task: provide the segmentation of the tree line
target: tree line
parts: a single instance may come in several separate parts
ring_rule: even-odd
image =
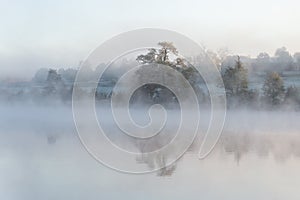
[[[229,109],[244,107],[271,109],[282,108],[300,109],[300,89],[295,86],[286,87],[277,66],[272,70],[267,70],[263,82],[260,89],[251,89],[249,86],[249,68],[245,66],[240,56],[237,56],[233,63],[226,62],[228,57],[225,53],[217,55],[207,51],[206,52],[220,69],[225,89],[227,101],[227,105]],[[63,102],[70,105],[72,97],[73,84],[78,70],[72,68],[59,70],[51,69],[39,69],[27,87],[20,87],[20,89],[12,89],[11,85],[0,88],[0,100],[8,102],[21,101],[31,101],[36,103],[53,102]],[[179,55],[178,51],[172,42],[160,42],[157,49],[153,48],[149,49],[146,53],[135,57],[137,62],[144,65],[137,71],[136,75],[141,79],[145,76],[155,76],[163,79],[170,75],[156,69],[151,71],[149,66],[153,63],[167,65],[183,75],[193,88],[197,95],[200,104],[205,104],[209,103],[209,95],[204,87],[200,87],[205,84],[203,78],[193,65],[201,65],[201,62],[192,64],[187,60]],[[137,91],[133,100],[149,101],[147,103],[160,103],[164,104],[173,103],[178,103],[175,95],[165,87],[157,84],[146,84]],[[121,67],[117,70],[106,73],[101,78],[98,87],[95,91],[89,91],[87,87],[82,89],[82,95],[91,95],[94,93],[97,100],[109,99],[112,94],[114,86],[120,74],[121,69],[125,64],[120,63]],[[280,48],[275,54],[277,64],[281,62],[288,69],[292,68],[286,66],[296,66],[298,61],[300,62],[300,55],[297,63],[295,60],[285,48]],[[263,69],[263,64],[275,63],[272,59],[265,54],[260,54],[257,59],[256,65],[259,62]],[[96,70],[86,69],[87,82],[104,65],[100,65]],[[179,82],[176,77],[170,77],[174,80],[170,82],[175,85],[178,90],[184,90],[183,84]],[[298,53],[293,56],[298,59]],[[222,57],[223,61],[219,62]],[[127,65],[131,65],[130,61]],[[144,97],[141,100],[140,96]]]
[[[286,88],[284,82],[282,78],[278,72],[271,71],[266,74],[265,79],[260,92],[254,89],[249,89],[248,71],[243,65],[239,56],[234,67],[228,67],[222,71],[222,76],[225,88],[227,99],[227,103],[229,108],[234,108],[238,107],[247,106],[255,108],[264,108],[269,109],[280,108],[284,107],[299,110],[300,108],[300,89],[294,85],[290,86]]]

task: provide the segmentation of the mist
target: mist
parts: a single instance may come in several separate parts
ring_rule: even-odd
[[[271,179],[281,181],[286,180],[287,176],[298,176],[296,169],[300,164],[300,151],[299,128],[300,112],[282,111],[256,111],[244,109],[228,111],[224,128],[220,140],[210,155],[205,160],[198,160],[197,155],[203,132],[198,132],[199,136],[189,150],[183,157],[172,165],[156,172],[144,175],[133,175],[117,172],[101,164],[92,158],[79,140],[73,120],[71,108],[63,105],[43,106],[15,104],[10,106],[0,105],[0,153],[1,158],[0,171],[0,196],[4,199],[67,199],[131,198],[135,196],[152,199],[150,196],[144,196],[147,192],[140,187],[141,183],[150,190],[156,190],[155,196],[173,198],[189,193],[197,199],[200,191],[202,197],[217,199],[220,194],[226,199],[238,198],[232,193],[221,189],[220,181],[228,181],[232,184],[225,187],[230,190],[235,187],[242,189],[239,185],[239,181],[247,181],[253,189],[266,188],[264,184],[266,174],[275,173]],[[116,128],[115,122],[109,117],[110,110],[108,106],[98,105],[98,115],[100,122],[104,123],[105,127],[112,130],[107,135],[118,145],[137,145],[133,140],[125,140],[121,136],[113,137],[123,132]],[[297,189],[292,187],[289,182],[276,194],[282,196],[288,196],[292,199],[297,199]],[[144,123],[149,120],[147,111],[135,108],[131,110],[134,119],[140,124]],[[175,110],[170,110],[168,116],[170,128],[164,133],[172,135],[177,125],[176,116],[181,113]],[[244,196],[261,198],[265,195],[269,197],[273,195],[270,191],[266,191],[262,194],[254,193],[244,190]],[[149,164],[149,169],[157,158],[139,157],[136,161],[141,164],[145,163]],[[147,148],[156,148],[169,138],[165,135]],[[213,187],[218,191],[217,195],[204,188]],[[210,116],[208,111],[202,110],[202,116]],[[250,172],[256,170],[262,172],[252,176]],[[176,190],[170,188],[183,186],[184,181],[185,189],[181,188]],[[206,121],[202,119],[200,127],[205,127]],[[199,190],[194,187],[198,184],[202,185]],[[260,181],[258,185],[256,181],[251,182],[253,178]],[[100,146],[102,141],[95,141]],[[287,174],[280,174],[289,169]],[[277,187],[275,181],[272,186]],[[139,151],[140,146],[135,146]],[[141,190],[138,194],[135,190]],[[290,192],[286,193],[288,187]]]
[[[243,200],[299,200],[300,170],[300,25],[299,0],[257,0],[247,1],[233,0],[139,1],[77,1],[24,1],[2,0],[0,6],[0,200],[97,200],[101,199],[140,200],[167,199]]]

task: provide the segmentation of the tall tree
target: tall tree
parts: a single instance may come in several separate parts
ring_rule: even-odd
[[[170,42],[160,42],[157,44],[161,47],[158,49],[150,48],[147,53],[143,55],[139,55],[136,60],[142,64],[151,64],[153,63],[167,65],[181,73],[190,83],[195,90],[199,90],[199,88],[195,89],[198,85],[196,84],[202,79],[200,75],[196,69],[183,58],[179,56],[176,47]],[[169,83],[172,82],[173,86],[181,90],[184,84],[178,82],[177,77],[172,76],[171,78],[169,74],[163,72],[158,69],[152,69],[150,70],[148,66],[143,66],[137,71],[137,75],[142,79],[146,76],[155,76],[156,78],[160,78],[164,80],[168,79]],[[167,93],[166,91],[158,88],[159,86],[156,84],[146,84],[144,87],[145,92],[149,95],[154,96],[150,94],[156,94],[155,96],[163,96],[156,93],[159,89],[160,93]]]
[[[222,76],[224,84],[227,97],[230,103],[234,100],[238,100],[240,103],[245,100],[247,100],[248,92],[248,70],[244,68],[239,56],[234,67],[228,67],[222,74]]]
[[[262,91],[263,89],[263,97],[265,101],[268,105],[278,105],[282,103],[284,99],[285,94],[285,90],[283,81],[281,77],[278,73],[274,72],[273,72],[269,74],[268,74],[263,86]]]
[[[169,57],[172,53],[174,56],[178,56],[178,52],[176,48],[173,44],[172,42],[159,42],[158,44],[161,48],[157,50],[158,49],[153,48],[149,49],[147,54],[143,55],[139,55],[136,60],[141,63],[144,64],[156,63],[172,65],[175,64],[170,61]]]

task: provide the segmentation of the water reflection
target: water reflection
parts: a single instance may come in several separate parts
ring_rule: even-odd
[[[204,160],[197,160],[199,142],[195,143],[183,157],[173,165],[165,167],[169,155],[157,154],[151,157],[143,155],[136,158],[136,163],[146,164],[150,169],[159,166],[163,167],[159,172],[142,175],[133,175],[120,173],[103,166],[94,160],[86,151],[81,144],[76,133],[70,112],[54,113],[52,111],[38,112],[34,115],[28,115],[24,112],[7,113],[0,121],[0,199],[22,200],[41,199],[136,199],[205,199],[214,200],[223,199],[228,200],[251,199],[283,199],[296,200],[300,199],[299,189],[300,179],[300,136],[299,113],[272,113],[272,115],[263,113],[229,114],[223,134],[213,152]],[[150,148],[142,143],[134,143],[142,153],[166,142],[158,139],[157,143],[152,142]]]
[[[0,185],[2,189],[0,193],[1,199],[80,199],[154,199],[181,199],[185,197],[189,199],[197,199],[201,198],[214,200],[221,199],[299,199],[298,185],[300,184],[300,160],[299,155],[300,141],[297,135],[290,134],[282,135],[257,135],[245,134],[241,135],[225,133],[211,155],[204,160],[197,160],[197,151],[189,151],[174,165],[164,168],[155,174],[137,175],[123,174],[107,168],[96,162],[89,156],[73,133],[67,132],[61,132],[55,143],[48,142],[47,134],[28,133],[11,133],[0,141]],[[154,165],[163,165],[166,159],[158,154],[154,157],[138,157],[136,162],[147,163],[151,169]]]
[[[286,162],[289,158],[293,157],[300,160],[300,135],[287,133],[277,134],[267,133],[269,134],[238,133],[234,133],[224,132],[220,139],[211,156],[218,154],[222,155],[224,157],[228,156],[231,157],[231,155],[238,166],[239,162],[243,159],[247,159],[247,155],[255,155],[262,159],[266,159],[271,158],[278,162]],[[159,176],[171,176],[175,172],[177,164],[176,162],[170,166],[166,166],[165,165],[166,155],[157,154],[153,157],[141,156],[137,158],[137,163],[147,163],[151,169],[158,165],[159,166],[165,166],[157,174]],[[193,154],[195,159],[197,160],[197,148],[193,148],[186,153]]]
[[[253,153],[257,154],[261,158],[272,156],[278,161],[285,161],[292,156],[296,157],[300,157],[300,135],[296,134],[287,133],[275,134],[270,133],[266,134],[253,134],[249,133],[245,134],[237,134],[225,133],[221,138],[218,146],[224,151],[228,153],[233,154],[237,163],[245,156],[249,153]]]

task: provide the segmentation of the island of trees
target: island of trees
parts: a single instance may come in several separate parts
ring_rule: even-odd
[[[296,110],[300,110],[300,53],[296,53],[292,56],[284,47],[276,50],[273,58],[266,53],[261,53],[255,58],[229,55],[224,49],[215,53],[206,49],[206,52],[218,68],[220,70],[225,88],[228,108],[231,109],[243,107],[247,107],[253,109],[280,109],[282,108]],[[71,103],[73,85],[78,69],[74,68],[67,69],[42,69],[38,70],[31,81],[23,82],[10,82],[4,81],[0,82],[0,101],[8,103],[20,102],[29,102],[41,104],[60,102],[67,104]],[[209,104],[209,95],[203,79],[194,66],[201,65],[201,58],[197,57],[192,57],[186,59],[180,56],[175,46],[170,42],[158,42],[159,49],[152,48],[143,54],[139,55],[133,60],[121,63],[118,69],[136,62],[144,65],[143,69],[139,70],[137,74],[140,78],[147,75],[147,66],[154,63],[166,65],[180,72],[190,83],[197,95],[200,104]],[[155,84],[146,84],[137,91],[137,96],[142,95],[148,103],[168,103],[172,102],[176,104],[177,100],[173,93],[163,86]],[[82,95],[90,95],[95,92],[97,101],[109,99],[113,92],[113,88],[117,81],[121,70],[116,70],[105,73],[100,79],[96,91],[90,91],[88,87],[82,89]],[[89,69],[86,70],[87,81],[96,74],[98,70],[106,65],[103,64],[98,66],[95,70]],[[160,77],[167,76],[162,71],[156,71],[151,74]],[[174,79],[174,83],[180,89],[181,84]],[[139,97],[134,100],[141,100]]]

